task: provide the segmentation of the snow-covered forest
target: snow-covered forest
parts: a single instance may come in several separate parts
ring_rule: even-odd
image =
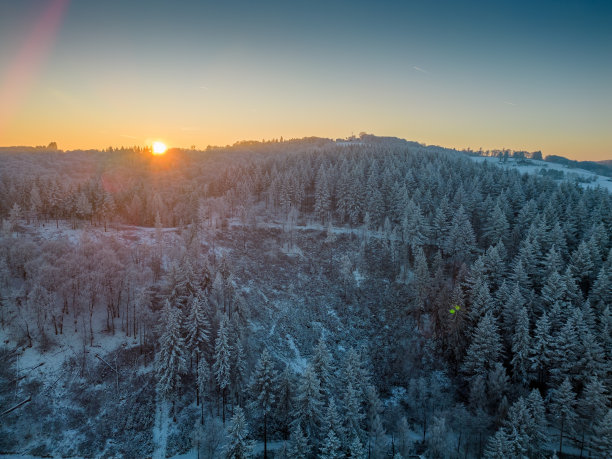
[[[142,457],[413,458],[612,457],[612,198],[609,191],[477,162],[460,153],[396,139],[368,137],[356,143],[314,138],[273,142],[249,142],[203,151],[173,150],[155,157],[146,149],[75,152],[0,152],[0,453],[89,457]]]

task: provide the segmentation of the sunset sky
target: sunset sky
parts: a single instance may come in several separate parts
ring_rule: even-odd
[[[585,160],[612,159],[612,1],[358,1],[281,1],[39,0],[1,1],[0,6],[0,146],[47,144],[54,140],[64,149],[150,144],[154,139],[179,147],[232,144],[237,140],[304,136],[343,137],[363,131],[456,148],[503,148],[534,150]]]

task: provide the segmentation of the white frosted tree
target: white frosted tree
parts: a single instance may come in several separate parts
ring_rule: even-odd
[[[547,314],[545,311],[541,317],[537,320],[529,358],[530,362],[530,370],[534,377],[541,385],[545,382],[551,358],[552,346],[550,333],[551,327]]]
[[[531,348],[529,330],[529,319],[526,308],[523,306],[519,310],[514,333],[512,337],[512,358],[511,362],[513,369],[513,379],[524,385],[528,384],[529,357],[529,353]]]
[[[224,315],[220,322],[217,337],[215,343],[214,356],[214,360],[212,368],[218,388],[221,394],[222,402],[222,415],[223,423],[225,423],[225,410],[227,398],[227,391],[230,383],[231,363],[231,349],[228,334],[229,333],[228,326],[227,316]]]
[[[267,436],[268,420],[276,399],[275,395],[277,374],[274,368],[269,352],[266,347],[263,352],[258,362],[251,380],[250,390],[252,395],[252,400],[251,405],[254,410],[255,417],[263,417],[264,458],[267,458]]]
[[[364,433],[362,425],[365,418],[365,415],[361,406],[361,401],[362,397],[358,390],[354,387],[352,382],[349,382],[346,388],[343,405],[345,414],[344,419],[344,427],[346,428],[348,437],[351,438],[355,436],[360,439],[364,439]]]
[[[575,405],[576,407],[576,397],[568,378],[565,379],[558,388],[551,390],[549,397],[549,407],[554,419],[558,422],[559,434],[559,455],[562,455],[563,437],[565,433],[573,431],[574,424],[576,420]]]
[[[462,370],[470,380],[477,376],[486,376],[489,370],[499,361],[502,350],[502,346],[497,325],[494,316],[489,312],[482,317],[473,333],[471,343],[467,351],[466,357],[462,366]]]
[[[295,410],[295,416],[294,423],[299,424],[304,430],[305,434],[310,441],[315,442],[318,440],[322,420],[323,400],[323,396],[320,386],[320,382],[312,366],[309,364],[302,376],[296,395],[294,404]]]
[[[348,457],[352,459],[364,459],[367,457],[367,453],[358,436],[354,436],[351,443],[349,447],[349,453]]]
[[[200,294],[192,298],[189,304],[190,308],[186,326],[186,343],[187,347],[196,360],[196,369],[201,357],[202,359],[209,345],[209,340],[210,324],[206,315],[206,311],[208,304],[207,298]]]
[[[343,426],[342,420],[339,415],[337,410],[335,401],[333,397],[329,398],[329,402],[325,416],[323,419],[322,425],[323,429],[322,430],[324,435],[329,435],[329,432],[333,432],[342,445],[346,444],[346,437],[345,430]]]
[[[295,424],[289,440],[289,446],[288,450],[290,458],[305,458],[309,456],[311,449],[309,444],[308,439],[304,434],[302,429],[299,424]]]
[[[321,337],[315,347],[311,362],[312,367],[320,382],[321,386],[321,390],[327,400],[328,399],[333,388],[332,377],[332,356],[326,344],[325,340]]]
[[[609,398],[606,393],[605,385],[595,376],[592,376],[587,382],[583,390],[581,395],[577,401],[576,411],[578,415],[583,438],[588,433],[594,434],[594,428],[604,417],[606,413]]]
[[[607,413],[603,418],[594,428],[595,434],[593,440],[593,446],[592,448],[599,457],[606,458],[612,457],[612,409],[608,409]]]
[[[205,358],[201,358],[198,364],[196,382],[197,386],[198,398],[200,403],[201,411],[201,416],[200,423],[204,425],[204,405],[205,397],[210,388],[211,376],[210,365],[209,367],[208,363]]]
[[[247,439],[248,435],[248,427],[245,415],[243,409],[238,406],[234,409],[234,413],[227,431],[227,443],[223,452],[223,457],[226,459],[245,459],[251,457],[252,443]]]
[[[330,430],[324,440],[319,457],[322,459],[340,459],[345,456],[341,450],[341,441],[337,437],[333,430]]]
[[[531,455],[534,456],[541,454],[548,439],[548,428],[544,403],[539,390],[534,388],[530,393],[526,400],[526,404],[530,417],[530,423],[526,426],[526,431],[529,436],[529,450]]]
[[[181,373],[186,370],[185,347],[184,341],[181,335],[180,310],[172,305],[167,301],[163,310],[162,321],[164,324],[163,332],[160,338],[160,347],[157,357],[156,373],[158,378],[157,389],[162,396],[166,398],[172,398],[174,403],[174,396],[180,385],[180,381]]]
[[[473,229],[468,217],[462,205],[461,205],[455,213],[451,223],[444,244],[444,252],[451,257],[456,263],[464,260],[468,258],[475,248],[475,238]]]

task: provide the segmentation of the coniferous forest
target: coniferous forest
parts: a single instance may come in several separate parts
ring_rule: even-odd
[[[474,160],[461,152],[396,139],[367,136],[346,143],[318,138],[238,144],[204,150],[171,150],[159,157],[142,148],[96,151],[2,150],[0,162],[0,453],[71,457],[334,458],[489,458],[612,457],[612,198],[608,190],[545,175],[531,175]]]

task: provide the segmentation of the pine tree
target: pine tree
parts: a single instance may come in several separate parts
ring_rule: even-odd
[[[322,419],[323,395],[320,386],[320,382],[312,366],[308,365],[301,379],[295,399],[295,423],[303,427],[305,434],[310,441],[316,442],[319,437],[319,433]]]
[[[235,336],[234,344],[231,348],[230,369],[230,384],[232,397],[237,404],[241,404],[245,384],[247,380],[247,374],[246,361],[242,344],[239,336]]]
[[[489,369],[493,367],[496,362],[498,362],[501,355],[502,347],[497,325],[492,314],[489,312],[482,317],[473,333],[471,343],[467,351],[467,354],[462,366],[462,371],[471,379],[476,376],[486,376]]]
[[[208,391],[211,378],[211,374],[209,365],[205,358],[201,358],[198,364],[197,371],[197,378],[196,378],[198,397],[200,402],[201,410],[201,424],[204,424],[204,404],[205,396]]]
[[[456,212],[454,216],[444,244],[444,251],[457,262],[467,259],[475,248],[475,238],[472,226],[467,215],[462,205],[461,205]]]
[[[440,459],[448,457],[451,448],[449,442],[450,430],[446,424],[446,419],[443,417],[434,417],[431,430],[431,434],[428,440],[428,457]]]
[[[528,451],[532,440],[530,436],[530,427],[534,421],[525,401],[524,397],[520,397],[510,408],[508,414],[508,419],[506,425],[510,442],[518,445],[518,449],[524,454]]]
[[[250,387],[253,399],[252,403],[252,407],[262,413],[263,417],[264,458],[267,458],[267,435],[268,419],[272,410],[275,400],[275,384],[277,376],[269,353],[266,347],[263,352],[253,374]]]
[[[564,265],[562,257],[560,253],[557,249],[555,245],[552,245],[544,259],[544,274],[547,279],[553,272],[561,272]]]
[[[190,305],[190,310],[186,326],[187,331],[186,342],[187,348],[196,356],[196,366],[197,368],[201,356],[205,354],[208,348],[209,342],[209,335],[210,325],[206,316],[206,310],[208,307],[208,300],[203,296],[199,295],[192,298]]]
[[[529,327],[529,320],[526,308],[523,306],[519,311],[518,318],[512,340],[512,353],[513,355],[511,363],[513,367],[513,378],[517,381],[524,385],[526,385],[528,381],[529,359],[529,353],[531,348],[530,344]]]
[[[162,313],[162,323],[164,323],[164,330],[160,338],[160,349],[157,358],[157,375],[158,379],[157,388],[160,394],[165,397],[170,397],[180,387],[180,375],[185,369],[185,359],[184,355],[185,349],[184,341],[181,335],[180,310],[172,305],[166,300],[165,306]]]
[[[374,418],[371,424],[370,431],[370,440],[372,455],[372,457],[376,459],[385,457],[386,453],[386,433],[381,420],[380,414],[377,413]]]
[[[507,268],[505,261],[504,261],[506,249],[501,239],[496,245],[488,248],[483,259],[486,275],[490,286],[492,290],[497,290],[507,276],[506,272]]]
[[[356,436],[363,440],[364,437],[364,433],[362,425],[365,418],[365,415],[361,407],[361,397],[359,392],[354,387],[352,382],[349,382],[346,388],[344,399],[345,416],[344,421],[344,426],[346,427],[349,437]]]
[[[567,287],[561,275],[554,270],[548,277],[544,286],[541,292],[541,298],[545,310],[549,310],[556,302],[565,300],[567,296]]]
[[[583,429],[583,436],[585,430],[590,430],[600,422],[604,417],[607,410],[608,398],[606,394],[606,389],[604,385],[596,376],[592,376],[587,382],[577,403],[576,411],[580,418]]]
[[[502,308],[502,315],[504,328],[507,330],[513,330],[516,332],[517,323],[521,309],[526,307],[525,300],[521,294],[519,285],[514,283],[514,288],[510,291],[508,297],[504,299],[504,288],[506,284],[504,282],[498,291],[496,297],[497,304],[499,304]],[[526,310],[527,315],[529,316],[529,312]]]
[[[227,316],[224,315],[221,320],[218,331],[217,338],[215,342],[214,356],[214,360],[212,368],[219,389],[222,397],[222,415],[223,423],[225,423],[225,409],[227,394],[227,390],[230,383],[231,363],[231,350],[229,342]]]
[[[404,218],[402,222],[402,235],[404,242],[410,246],[413,251],[418,247],[422,247],[429,240],[429,228],[426,220],[419,205],[410,200],[404,212]]]
[[[575,412],[576,398],[569,380],[567,377],[557,389],[553,389],[549,395],[550,400],[549,405],[554,418],[559,422],[560,437],[559,450],[559,454],[562,455],[563,438],[564,432],[572,431],[576,416]]]
[[[529,359],[531,364],[530,369],[536,380],[542,385],[545,381],[550,363],[552,348],[552,340],[550,334],[550,328],[551,328],[547,313],[545,311],[537,321],[534,335],[533,344]]]
[[[321,390],[327,400],[333,387],[332,378],[332,356],[328,349],[324,339],[321,336],[314,350],[314,353],[311,362],[312,367],[320,382],[321,386]]]
[[[365,459],[367,456],[366,452],[358,436],[354,436],[349,448],[349,453],[348,457],[352,459]]]
[[[234,410],[234,414],[227,432],[228,440],[224,450],[224,458],[229,459],[245,459],[251,457],[252,443],[247,439],[248,433],[248,427],[243,409],[238,405]]]
[[[333,430],[330,430],[327,435],[321,449],[321,453],[319,457],[323,459],[340,459],[344,456],[341,450],[341,442],[337,437]]]
[[[489,405],[500,407],[500,402],[504,397],[510,387],[510,383],[505,369],[501,362],[495,362],[492,367],[488,372],[487,385],[487,390]]]
[[[612,409],[608,409],[607,413],[601,421],[594,427],[595,434],[593,438],[593,451],[602,458],[608,458],[612,457]]]
[[[529,448],[532,457],[541,453],[548,438],[547,435],[547,423],[544,402],[538,389],[532,389],[526,401],[527,409],[529,413],[531,421],[526,427],[526,431],[529,436]]]
[[[589,248],[585,240],[580,242],[578,247],[571,256],[571,262],[570,266],[573,276],[580,281],[580,285],[584,293],[588,293],[589,283],[593,274],[594,265],[591,256]]]
[[[305,458],[309,456],[311,449],[307,437],[305,436],[299,423],[296,423],[290,437],[289,448],[288,447],[289,457],[294,458]]]
[[[585,383],[590,376],[603,376],[606,372],[606,359],[604,350],[590,329],[580,335],[578,359],[576,366],[578,370],[577,380]]]
[[[283,436],[284,441],[289,438],[291,421],[293,414],[293,390],[295,386],[293,374],[287,364],[284,370],[277,379],[276,387],[277,401],[274,406],[274,416],[279,425],[279,429]]]
[[[579,352],[579,346],[578,335],[576,330],[575,323],[572,316],[569,316],[566,321],[560,332],[556,335],[552,341],[551,364],[551,379],[554,385],[560,384],[567,376],[575,377],[576,373],[574,369],[577,363]]]
[[[509,228],[509,225],[506,217],[504,213],[498,205],[496,205],[491,214],[484,229],[484,233],[487,243],[491,245],[502,239],[506,239]]]
[[[512,451],[512,446],[505,428],[502,427],[491,437],[487,443],[485,451],[485,457],[492,459],[506,459],[514,456],[514,451]]]
[[[468,315],[472,323],[476,324],[484,314],[492,310],[493,302],[487,281],[485,281],[478,286],[468,313]]]
[[[420,305],[424,305],[428,296],[428,292],[431,287],[431,279],[426,256],[421,246],[418,246],[414,251],[414,262],[415,284],[415,288],[417,296],[417,303]]]
[[[331,197],[331,193],[328,176],[325,169],[322,164],[318,172],[315,182],[315,205],[314,209],[317,216],[324,224],[326,220],[331,222],[331,210],[332,206]]]
[[[340,442],[343,446],[346,442],[346,435],[341,418],[338,414],[336,407],[335,401],[333,397],[329,398],[329,402],[325,416],[323,419],[322,425],[323,429],[322,430],[324,434],[328,434],[331,431],[333,431],[336,437]]]

